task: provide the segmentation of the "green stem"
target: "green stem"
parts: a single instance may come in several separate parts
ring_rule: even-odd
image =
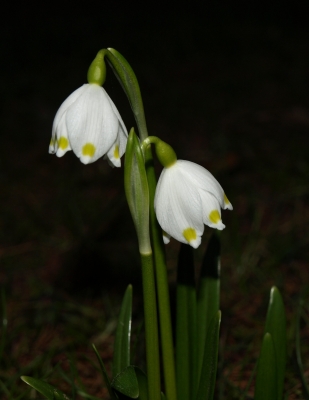
[[[174,349],[172,335],[168,286],[164,247],[162,237],[162,232],[157,222],[154,210],[154,198],[156,186],[156,180],[151,149],[145,150],[145,164],[149,188],[150,214],[151,231],[153,243],[154,261],[155,260],[158,298],[162,350],[165,387],[167,400],[177,400],[176,389],[174,354]],[[135,73],[125,58],[115,49],[109,48],[106,53],[106,57],[114,71],[124,90],[129,100],[136,121],[141,142],[143,142],[148,136],[147,128],[142,98],[138,82]]]
[[[155,284],[152,253],[149,254],[141,254],[142,271],[144,306],[145,329],[146,347],[147,374],[148,378],[148,396],[149,400],[161,400],[160,379],[159,346],[156,300]]]
[[[170,309],[170,303],[168,286],[167,269],[165,257],[165,251],[162,236],[162,231],[157,221],[154,208],[154,200],[156,185],[156,180],[151,150],[147,149],[145,153],[146,169],[149,189],[150,211],[150,223],[152,239],[152,246],[154,254],[157,288],[160,325],[160,334],[162,350],[163,366],[164,377],[166,396],[167,400],[177,400],[176,382],[174,353]]]

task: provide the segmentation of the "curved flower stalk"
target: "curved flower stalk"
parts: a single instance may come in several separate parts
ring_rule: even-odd
[[[221,209],[233,209],[232,205],[229,201],[219,183],[210,172],[201,166],[192,162],[184,160],[177,160],[176,154],[171,147],[156,137],[150,137],[144,141],[143,146],[144,147],[151,143],[155,143],[157,156],[164,167],[157,185],[154,203],[157,218],[160,225],[164,232],[163,237],[165,243],[169,243],[169,236],[170,236],[183,243],[189,244],[196,249],[201,244],[201,237],[204,231],[204,224],[222,231],[225,227],[221,219]]]
[[[85,84],[73,92],[61,105],[54,119],[52,131],[52,136],[49,148],[49,153],[56,153],[57,157],[62,157],[67,151],[72,150],[79,157],[81,162],[85,164],[92,163],[104,155],[113,166],[120,167],[121,163],[120,159],[125,151],[128,133],[120,115],[116,107],[102,86],[105,80],[106,71],[105,67],[104,58],[105,51],[101,50],[91,65],[88,72],[88,84]]]

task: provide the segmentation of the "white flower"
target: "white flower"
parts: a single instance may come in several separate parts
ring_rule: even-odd
[[[105,155],[113,165],[119,167],[121,164],[120,159],[125,151],[128,133],[119,113],[116,107],[104,89],[100,86],[96,84],[85,84],[70,95],[61,105],[54,119],[52,131],[52,137],[49,148],[49,153],[55,153],[59,157],[63,156],[68,150],[72,150],[84,165],[92,162]]]
[[[226,226],[222,223],[221,216],[221,208],[233,210],[233,208],[226,196],[221,186],[209,171],[201,166],[191,162],[183,160],[178,160],[168,168],[164,168],[157,185],[154,204],[157,218],[160,225],[164,232],[163,233],[164,242],[168,243],[170,236],[183,243],[189,244],[195,248],[199,247],[204,229],[204,224],[217,229],[222,230]]]

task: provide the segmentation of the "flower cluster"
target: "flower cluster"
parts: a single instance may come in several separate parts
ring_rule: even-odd
[[[177,159],[175,152],[170,146],[155,136],[151,136],[144,140],[142,147],[146,147],[151,144],[155,144],[158,158],[164,168],[159,180],[155,194],[154,205],[158,221],[163,231],[163,237],[166,244],[171,236],[181,242],[189,244],[195,248],[199,247],[204,229],[204,224],[222,231],[225,227],[221,219],[221,209],[232,209],[232,205],[227,198],[221,186],[211,173],[204,168],[192,162]],[[103,156],[114,166],[120,167],[121,163],[120,159],[125,151],[128,138],[127,130],[116,107],[102,86],[106,75],[106,69],[104,61],[105,50],[100,50],[88,71],[88,82],[72,93],[61,105],[54,119],[49,152],[54,153],[59,157],[63,156],[67,151],[72,150],[82,163],[86,164],[94,162]]]

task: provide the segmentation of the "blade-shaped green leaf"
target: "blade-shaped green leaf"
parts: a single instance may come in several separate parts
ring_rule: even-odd
[[[176,320],[176,376],[178,400],[185,400],[195,397],[197,386],[197,368],[196,340],[197,336],[196,329],[196,296],[195,281],[194,277],[195,273],[194,269],[193,250],[191,246],[182,243],[179,254],[177,277],[177,291],[176,295],[177,299]]]
[[[43,395],[49,400],[69,400],[69,397],[67,396],[58,389],[57,389],[51,385],[41,380],[26,376],[22,376],[21,379],[30,386],[37,390],[37,391]]]
[[[126,290],[123,299],[117,326],[114,347],[113,363],[113,367],[112,372],[114,378],[123,370],[130,365],[130,344],[131,332],[132,310],[132,287],[133,286],[129,285]]]
[[[219,339],[219,334],[221,318],[221,313],[219,310],[217,314],[213,317],[210,323],[205,340],[203,364],[199,381],[199,386],[197,395],[196,400],[212,400],[213,398],[215,386],[217,370],[218,355]]]
[[[124,172],[124,184],[126,197],[135,227],[138,239],[140,253],[147,254],[151,252],[151,248],[149,230],[149,192],[148,183],[143,154],[137,137],[133,127],[130,131],[127,142]]]
[[[110,381],[108,377],[106,369],[102,359],[99,354],[94,344],[92,344],[92,346],[94,350],[98,360],[103,378],[106,386],[108,390],[110,396],[112,400],[115,400],[116,398],[113,392]]]
[[[263,340],[262,345],[261,351],[258,363],[258,367],[255,388],[255,400],[272,400],[277,399],[277,379],[276,362],[275,351],[273,342],[272,337],[270,333],[266,333]]]
[[[207,248],[202,264],[197,297],[197,342],[198,352],[197,350],[198,358],[198,376],[200,375],[203,363],[205,340],[211,319],[219,312],[220,288],[220,240],[217,232],[215,232],[210,239]]]
[[[111,384],[111,386],[119,392],[130,398],[137,399],[139,396],[139,387],[138,380],[136,375],[135,368],[132,366],[128,366],[114,378]]]
[[[287,350],[286,327],[286,319],[284,306],[283,301],[281,295],[279,291],[276,287],[272,287],[270,294],[270,299],[267,313],[265,329],[264,333],[270,333],[272,338],[275,354],[276,359],[277,381],[277,399],[281,400],[283,395],[284,378],[286,366]]]

